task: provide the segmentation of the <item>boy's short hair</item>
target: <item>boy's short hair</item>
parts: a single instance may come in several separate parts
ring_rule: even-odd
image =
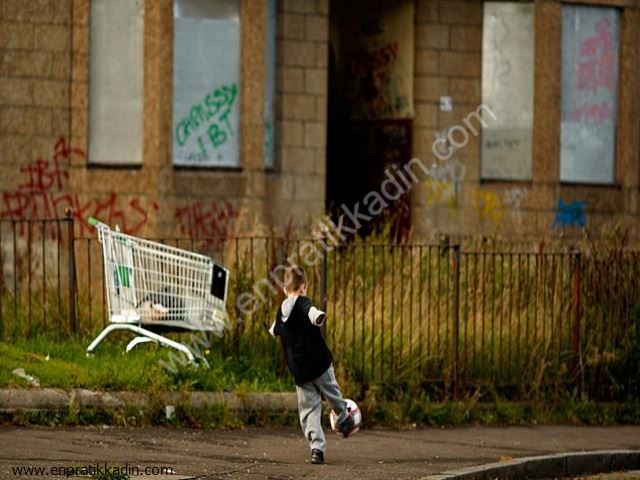
[[[306,275],[302,267],[296,265],[286,266],[284,277],[284,288],[286,292],[293,292],[298,290],[302,285],[307,283]]]

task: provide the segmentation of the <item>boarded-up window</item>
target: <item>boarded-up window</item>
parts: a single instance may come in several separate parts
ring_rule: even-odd
[[[264,124],[264,150],[265,166],[268,168],[274,168],[274,158],[275,150],[274,146],[275,136],[275,104],[276,82],[276,23],[277,0],[267,0],[266,48],[265,54],[266,64],[265,77]]]
[[[563,10],[562,62],[562,112],[561,135],[561,181],[588,183],[613,183],[615,174],[616,130],[618,107],[618,62],[620,19],[619,10],[606,8],[564,5]]]
[[[484,105],[493,112],[495,116],[487,115],[482,116],[485,126],[482,133],[482,151],[481,178],[491,179],[527,180],[531,178],[532,166],[533,97],[534,89],[534,4],[509,2],[484,2],[483,34],[482,99]]]
[[[90,59],[89,162],[96,164],[140,164],[142,160],[143,78],[143,0],[91,0]]]
[[[239,143],[240,55],[240,0],[174,0],[174,73],[173,112],[173,165],[207,167],[239,167]]]

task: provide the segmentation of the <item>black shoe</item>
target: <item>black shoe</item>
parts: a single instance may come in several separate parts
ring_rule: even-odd
[[[351,415],[348,415],[346,419],[343,422],[339,424],[339,432],[346,438],[355,433],[360,429],[355,425],[355,421]]]
[[[323,464],[324,462],[324,456],[322,451],[318,449],[312,449],[311,454],[311,463],[314,464]]]

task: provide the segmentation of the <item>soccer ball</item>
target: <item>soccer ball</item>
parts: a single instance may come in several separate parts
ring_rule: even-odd
[[[356,427],[360,427],[362,420],[362,414],[357,404],[353,400],[349,399],[344,399],[347,404],[347,409],[349,413],[353,418]],[[330,416],[330,422],[332,431],[339,433],[337,419],[338,417],[335,412],[331,409]],[[351,435],[356,433],[359,429],[357,428],[352,431]]]

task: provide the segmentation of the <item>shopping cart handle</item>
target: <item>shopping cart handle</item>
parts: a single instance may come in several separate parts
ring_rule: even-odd
[[[93,217],[89,217],[87,220],[87,221],[91,226],[96,227],[100,223],[99,220],[98,220]]]

